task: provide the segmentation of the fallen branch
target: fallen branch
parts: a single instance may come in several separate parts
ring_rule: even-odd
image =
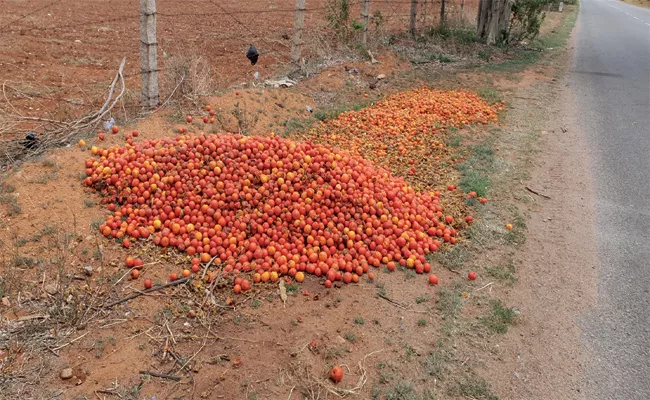
[[[155,377],[176,381],[180,381],[182,377],[178,376],[165,374],[152,371],[139,371],[140,374],[147,375],[154,377]]]
[[[69,342],[50,350],[54,352],[63,348],[81,339],[86,336],[89,332],[89,331],[82,335],[70,341]]]
[[[124,95],[126,89],[123,72],[127,57],[123,57],[118,70],[110,85],[105,102],[100,109],[71,122],[60,121],[46,118],[21,115],[6,97],[5,84],[3,84],[3,95],[15,114],[6,115],[9,123],[41,123],[45,126],[42,133],[38,135],[33,145],[28,147],[25,143],[25,134],[36,131],[33,125],[28,128],[12,129],[12,138],[0,142],[0,148],[3,148],[4,157],[0,161],[0,165],[12,163],[19,159],[40,154],[48,148],[66,145],[83,131],[92,129],[111,111]],[[119,94],[115,95],[116,86],[119,81],[121,88]]]
[[[525,189],[530,192],[537,195],[547,199],[551,199],[551,197],[544,194],[538,192],[534,190],[527,186],[525,186]]]
[[[128,301],[138,297],[142,295],[154,292],[169,287],[178,285],[183,284],[190,281],[192,279],[189,277],[183,278],[175,281],[169,282],[169,283],[148,289],[135,293],[124,298],[113,302],[101,308],[110,308],[114,306]]]
[[[376,294],[381,298],[396,306],[400,308],[407,309],[407,306],[403,305],[403,304],[391,299],[384,295],[380,293]]]

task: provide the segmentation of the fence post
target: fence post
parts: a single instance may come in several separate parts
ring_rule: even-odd
[[[147,107],[156,107],[159,103],[158,71],[157,58],[156,17],[156,0],[140,0],[141,13],[140,20],[140,50],[141,60],[142,90],[141,103]]]
[[[417,2],[417,0],[411,0],[410,16],[409,31],[412,35],[415,35],[416,27]]]
[[[446,4],[446,0],[441,0],[440,20],[441,25],[442,24],[445,24],[446,20],[445,9]]]
[[[306,6],[306,0],[296,0],[296,5],[294,19],[294,31],[292,40],[291,55],[291,59],[294,64],[301,67],[301,54],[303,42],[302,35],[303,35],[304,25]]]
[[[465,20],[464,13],[465,0],[461,0],[461,6],[460,15],[461,23],[464,23],[464,18]]]
[[[367,43],[367,34],[369,26],[369,14],[370,0],[363,0],[363,2],[361,8],[361,19],[363,26],[362,40],[362,44],[365,46]]]

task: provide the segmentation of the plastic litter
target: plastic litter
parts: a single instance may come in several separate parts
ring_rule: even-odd
[[[115,125],[115,121],[114,118],[112,118],[107,121],[104,122],[103,127],[106,130],[110,130]]]

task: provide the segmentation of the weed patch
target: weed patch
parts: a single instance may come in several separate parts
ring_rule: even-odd
[[[508,331],[508,326],[512,324],[517,315],[517,314],[513,309],[504,307],[500,300],[492,300],[490,303],[492,308],[491,313],[487,316],[479,318],[480,320],[492,333],[503,334]]]

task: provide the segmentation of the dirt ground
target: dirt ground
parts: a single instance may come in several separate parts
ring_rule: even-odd
[[[3,3],[3,12],[0,16],[0,78],[5,86],[3,105],[10,101],[15,109],[28,115],[61,118],[96,105],[101,100],[123,57],[127,58],[125,73],[127,86],[126,107],[136,107],[140,89],[139,30],[139,3],[135,1],[99,0],[79,2],[38,0],[28,3],[18,0],[10,0]],[[181,2],[164,0],[157,3],[158,54],[163,96],[170,93],[173,87],[165,87],[168,62],[174,55],[189,59],[202,58],[214,86],[221,88],[252,80],[255,72],[264,80],[289,71],[290,50],[295,2],[291,0],[275,0],[263,2],[242,2],[231,0],[209,3],[192,0]],[[306,15],[306,33],[304,55],[307,62],[334,50],[324,31],[327,21],[326,1],[320,0],[309,3]],[[371,40],[394,30],[403,31],[408,24],[409,1],[373,3],[372,13],[380,13],[370,32]],[[437,21],[438,5],[426,1],[420,4],[418,22],[422,27]],[[261,54],[258,64],[253,67],[244,56],[249,44],[254,44]],[[478,1],[464,1],[463,17],[472,21]],[[460,5],[448,1],[448,14],[451,21],[460,19]],[[353,19],[359,14],[359,2],[352,2],[349,13]]]
[[[89,150],[73,147],[54,150],[44,158],[23,164],[6,182],[15,188],[17,213],[8,202],[1,205],[5,223],[0,233],[3,303],[0,307],[8,348],[0,350],[3,389],[0,398],[50,399],[119,398],[146,399],[222,399],[373,398],[382,399],[491,398],[493,392],[502,399],[569,398],[567,388],[577,390],[583,355],[576,351],[577,327],[569,322],[576,311],[590,302],[593,294],[579,290],[592,276],[577,269],[558,273],[558,266],[591,252],[576,243],[591,211],[580,208],[579,196],[590,193],[584,176],[566,173],[584,168],[584,158],[574,151],[581,147],[569,123],[555,126],[545,123],[556,110],[538,113],[540,106],[562,97],[561,82],[553,79],[558,67],[545,65],[515,74],[500,72],[454,76],[438,85],[473,88],[489,86],[499,90],[511,106],[504,126],[462,130],[459,134],[469,144],[491,140],[504,164],[502,192],[492,194],[484,221],[478,225],[495,245],[482,247],[472,261],[442,257],[433,264],[442,285],[428,286],[423,276],[379,269],[373,282],[365,278],[357,285],[325,289],[319,280],[310,276],[302,285],[290,285],[286,302],[281,301],[276,285],[257,285],[247,295],[233,296],[229,288],[218,288],[212,300],[200,285],[183,285],[107,308],[107,302],[138,291],[142,281],[130,281],[123,261],[127,255],[142,257],[146,266],[142,277],[162,283],[190,259],[137,241],[129,250],[98,235],[97,227],[107,213],[98,196],[80,184]],[[283,133],[305,128],[311,117],[305,106],[325,107],[347,99],[356,103],[371,102],[404,87],[431,83],[413,76],[398,57],[382,56],[376,66],[366,62],[340,63],[290,89],[237,88],[205,100],[224,116],[216,125],[186,124],[184,110],[168,110],[107,135],[101,146],[124,142],[125,132],[139,131],[139,141],[173,135],[180,126],[196,132]],[[11,46],[15,59],[7,76],[51,88],[51,94],[30,94],[23,104],[46,103],[82,93],[61,91],[55,78],[90,80],[106,69],[102,65],[59,66],[58,75],[36,72],[28,79],[18,71],[34,70],[39,57],[19,59],[17,48]],[[67,9],[53,15],[58,24],[77,24],[80,33],[96,35],[97,42],[72,53],[99,57],[119,50],[107,32],[127,35],[123,20],[113,22],[106,31],[90,20],[77,20],[79,12]],[[516,308],[519,316],[506,335],[494,335],[483,322],[496,299]],[[217,58],[214,69],[234,82],[251,71],[236,67],[235,58],[217,45],[205,52]],[[503,230],[504,222],[516,218],[509,204],[525,211],[528,227],[525,244]],[[177,28],[164,33],[196,41],[202,34],[186,29],[188,22],[175,21]],[[516,283],[488,272],[509,263],[516,266]],[[345,380],[336,386],[326,380],[328,371],[335,363],[344,367]],[[43,22],[22,19],[24,34],[16,28],[14,36],[37,35],[28,29]],[[381,73],[388,77],[378,90],[368,91],[368,83]],[[522,188],[519,179],[552,199],[539,198]],[[105,15],[98,4],[84,3],[89,15]],[[469,268],[481,268],[476,282],[463,279]],[[52,47],[75,48],[72,36]],[[259,68],[280,68],[270,57]],[[278,39],[288,27],[274,26]],[[153,377],[140,371],[158,372],[169,376]],[[60,376],[70,367],[72,377],[64,379]],[[448,263],[460,261],[460,273]],[[552,17],[548,23],[558,25],[561,19]],[[223,21],[212,17],[216,26],[223,27]]]

